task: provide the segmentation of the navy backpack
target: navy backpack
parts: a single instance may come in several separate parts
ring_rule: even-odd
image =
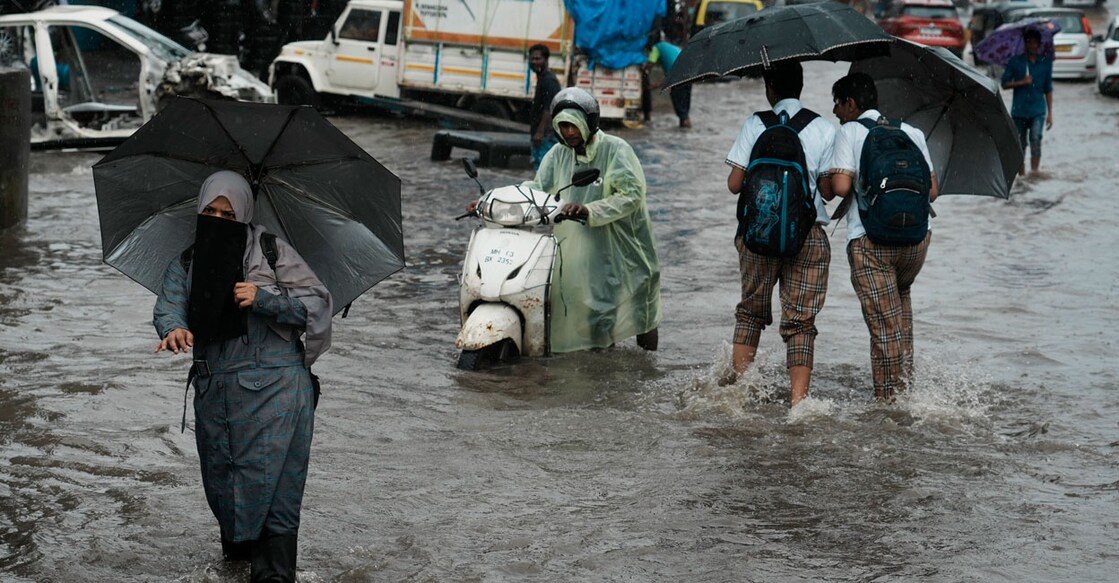
[[[858,195],[858,210],[868,238],[874,243],[892,246],[908,246],[922,242],[927,234],[930,210],[931,171],[920,149],[900,127],[900,122],[880,117],[877,122],[863,118],[858,119],[869,131],[861,152]]]

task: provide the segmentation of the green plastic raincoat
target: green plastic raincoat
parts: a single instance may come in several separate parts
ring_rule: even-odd
[[[646,184],[642,168],[631,147],[623,139],[597,131],[586,147],[586,155],[580,155],[561,142],[546,154],[534,179],[524,184],[553,193],[570,184],[576,168],[595,167],[601,171],[601,178],[592,185],[563,190],[561,202],[577,202],[587,207],[589,216],[586,226],[570,220],[556,225],[554,233],[560,247],[552,282],[550,339],[552,352],[558,353],[611,346],[617,342],[657,328],[662,316],[660,296],[660,271],[646,198]],[[552,121],[558,135],[560,122],[575,123],[586,140],[589,128],[580,112],[564,109]]]

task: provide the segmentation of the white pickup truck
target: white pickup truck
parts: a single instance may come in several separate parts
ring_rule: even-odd
[[[280,103],[320,106],[331,100],[348,100],[409,112],[411,103],[431,103],[470,111],[493,118],[527,121],[536,81],[528,66],[528,49],[537,43],[550,47],[552,68],[564,85],[576,85],[592,91],[600,103],[603,120],[639,120],[641,108],[641,68],[635,65],[624,70],[590,69],[583,66],[585,60],[573,54],[574,23],[560,0],[351,0],[324,40],[295,42],[285,45],[270,67],[269,78]]]

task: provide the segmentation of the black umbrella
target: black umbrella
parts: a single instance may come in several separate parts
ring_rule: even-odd
[[[165,267],[194,240],[199,189],[204,179],[217,170],[237,170],[252,184],[256,198],[254,221],[291,243],[332,293],[336,311],[341,310],[367,289],[404,266],[399,179],[310,107],[301,107],[178,98],[93,167],[104,260],[155,293],[159,292]]]
[[[864,72],[874,79],[878,91],[879,109],[887,117],[900,118],[923,131],[926,136],[941,194],[974,194],[1008,198],[1011,185],[1024,158],[1017,131],[1003,101],[998,83],[967,64],[946,49],[921,45],[899,39],[894,45],[889,56],[860,60],[851,65],[850,72]]]
[[[757,76],[777,62],[810,60],[851,61],[887,53],[894,39],[873,22],[847,5],[839,2],[828,1],[768,8],[749,16],[704,29],[690,40],[677,59],[666,79],[665,86],[673,86],[731,75],[744,76]]]

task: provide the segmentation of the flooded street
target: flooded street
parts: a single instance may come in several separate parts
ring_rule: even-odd
[[[760,80],[696,86],[692,130],[680,130],[663,94],[651,126],[612,130],[632,143],[645,169],[662,270],[664,313],[658,353],[644,353],[631,341],[612,350],[534,359],[482,373],[457,371],[458,273],[473,224],[453,221],[477,191],[458,163],[429,161],[433,124],[372,114],[351,114],[330,120],[402,179],[407,267],[356,300],[347,319],[335,319],[334,346],[315,367],[323,382],[299,540],[299,581],[396,581],[985,582],[1114,581],[1119,562],[1119,358],[1119,232],[1115,226],[1119,157],[1119,99],[1100,97],[1093,82],[1055,84],[1055,125],[1045,136],[1041,176],[1016,181],[1010,201],[953,195],[937,200],[932,247],[913,291],[918,384],[892,407],[873,402],[868,335],[849,279],[842,226],[828,228],[833,254],[828,298],[820,317],[811,397],[790,412],[783,346],[775,328],[764,331],[757,366],[735,385],[717,384],[728,363],[739,277],[734,244],[734,199],[726,190],[726,155],[745,116],[767,107]],[[103,263],[91,167],[101,156],[87,153],[35,153],[27,228],[0,235],[0,580],[6,582],[247,581],[248,565],[222,563],[216,525],[203,496],[192,430],[179,433],[188,357],[154,354],[153,295]],[[804,103],[832,121],[830,88],[847,64],[808,63]],[[481,168],[479,179],[490,188],[530,178],[529,170]]]

